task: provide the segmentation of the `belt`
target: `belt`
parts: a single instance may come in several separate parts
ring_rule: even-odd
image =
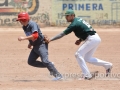
[[[81,38],[82,41],[86,40],[89,35],[91,35],[89,36],[95,35],[96,32],[92,33],[87,33],[86,37],[84,38],[86,39],[83,39]]]
[[[93,34],[94,36],[96,32],[92,33],[88,33],[88,37],[90,34],[92,36]]]

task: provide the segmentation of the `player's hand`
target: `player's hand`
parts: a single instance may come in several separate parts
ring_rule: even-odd
[[[81,41],[80,40],[76,40],[75,44],[78,45],[80,45]]]
[[[50,40],[47,35],[44,35],[44,39],[45,43],[49,43],[50,41]]]
[[[18,41],[21,41],[25,39],[25,37],[20,36],[19,38],[18,36]]]
[[[29,42],[28,47],[30,49],[32,49],[32,46]]]

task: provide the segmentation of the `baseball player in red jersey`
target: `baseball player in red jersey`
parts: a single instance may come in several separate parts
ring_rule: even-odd
[[[28,13],[22,12],[23,13],[19,13],[18,16],[17,20],[15,21],[19,21],[23,26],[22,27],[24,31],[24,33],[27,35],[24,37],[22,36],[18,37],[18,41],[28,40],[29,41],[28,48],[32,49],[31,50],[28,60],[28,64],[35,67],[45,67],[51,72],[49,73],[55,77],[53,80],[59,80],[63,77],[62,76],[51,62],[49,61],[48,56],[48,45],[49,44],[45,43],[44,38],[44,36],[41,31],[39,27],[34,21],[30,20],[29,15]],[[37,60],[38,57],[40,57],[42,62],[38,61]]]

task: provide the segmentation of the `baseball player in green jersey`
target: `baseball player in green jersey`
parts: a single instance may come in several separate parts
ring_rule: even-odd
[[[48,41],[49,42],[56,40],[63,37],[64,36],[70,34],[72,32],[74,32],[75,36],[79,38],[79,40],[76,40],[75,44],[77,45],[81,45],[80,44],[83,40],[84,42],[80,47],[75,54],[76,60],[77,58],[78,63],[82,70],[83,76],[83,78],[88,80],[92,79],[92,76],[86,64],[86,62],[88,62],[95,65],[102,66],[105,68],[106,72],[106,76],[108,76],[110,74],[112,66],[112,63],[101,60],[97,58],[92,57],[97,48],[101,41],[100,37],[99,36],[96,32],[92,27],[91,25],[81,18],[77,18],[76,19],[75,14],[73,10],[67,10],[65,14],[65,19],[66,17],[67,22],[71,22],[71,23],[67,28],[66,30],[65,30],[61,33],[55,36]]]

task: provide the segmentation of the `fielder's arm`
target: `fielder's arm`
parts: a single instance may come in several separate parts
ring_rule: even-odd
[[[66,35],[64,33],[64,32],[63,32],[59,34],[50,39],[50,41],[53,41],[61,38]]]

